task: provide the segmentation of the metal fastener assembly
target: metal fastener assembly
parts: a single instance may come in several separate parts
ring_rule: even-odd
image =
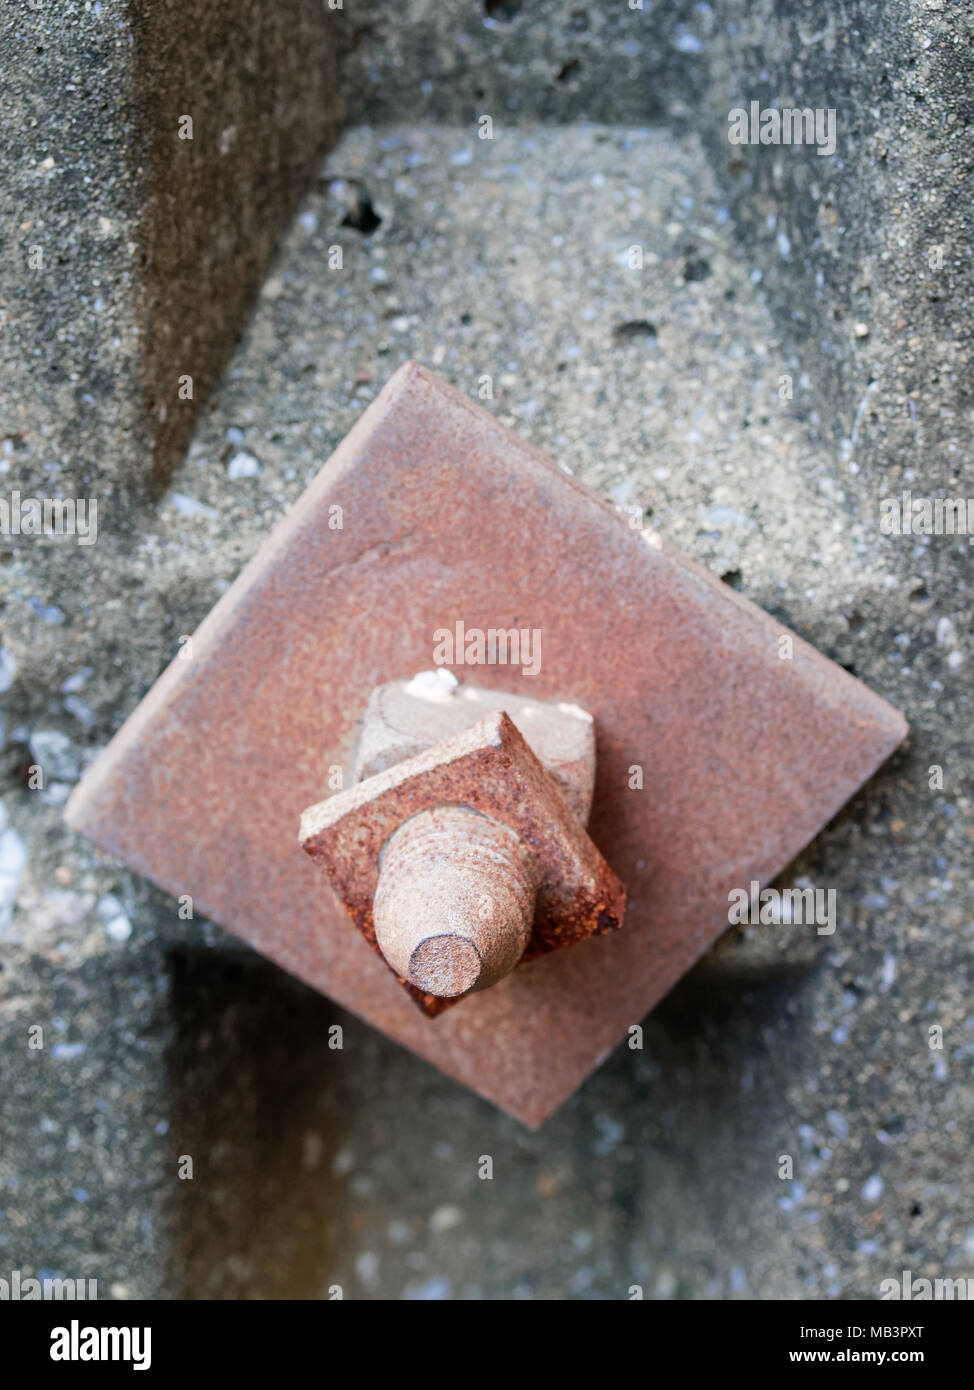
[[[594,782],[594,737],[591,717],[577,706],[544,702],[463,685],[442,672],[384,685],[373,692],[363,719],[353,787],[309,809],[302,818],[301,843],[316,861],[323,863],[353,919],[428,1014],[434,1015],[465,994],[496,984],[523,960],[621,924],[624,890],[584,831]]]
[[[903,740],[906,721],[881,698],[669,545],[656,543],[434,373],[410,363],[398,371],[193,638],[193,660],[176,659],[75,791],[65,814],[73,827],[172,895],[192,894],[195,909],[457,1080],[534,1126],[547,1117],[726,929],[728,890],[743,882],[771,882]],[[396,980],[376,941],[373,909],[382,849],[408,820],[444,805],[469,807],[514,831],[540,868],[531,934],[519,966],[496,984],[450,1000]],[[409,680],[411,714],[398,713],[397,680],[430,662],[432,633],[459,620],[484,631],[529,627],[544,632],[544,671],[477,666],[486,693],[461,684],[441,708]],[[362,780],[304,814],[305,848],[328,869],[333,893],[292,833],[302,811],[325,796],[336,768],[354,765]],[[586,794],[581,740],[598,732],[598,786]],[[560,722],[517,705],[528,689]],[[618,932],[623,893],[593,839],[626,885],[626,923]],[[392,716],[362,723],[367,705]],[[795,659],[779,659],[785,636]]]

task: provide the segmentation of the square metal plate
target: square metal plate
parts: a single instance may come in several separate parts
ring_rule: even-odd
[[[435,375],[409,363],[399,370],[194,636],[192,660],[175,659],[75,791],[67,810],[68,823],[173,895],[190,893],[198,909],[301,978],[530,1125],[542,1123],[726,928],[729,889],[772,880],[904,738],[906,721],[877,695],[794,636],[792,660],[778,654],[786,629],[692,562],[630,529],[621,516]],[[508,665],[455,666],[456,674],[482,685],[581,704],[597,721],[596,789],[588,832],[628,890],[623,929],[543,956],[432,1020],[423,1016],[359,933],[297,839],[301,812],[329,793],[331,768],[352,765],[358,724],[374,686],[431,666],[438,633],[460,622],[470,629],[538,629],[544,646],[537,675]],[[643,769],[641,790],[630,785],[635,764]]]

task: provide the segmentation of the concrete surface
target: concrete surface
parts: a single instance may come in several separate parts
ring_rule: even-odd
[[[82,552],[69,540],[4,542],[4,805],[15,833],[3,836],[0,1025],[0,1261],[98,1279],[103,1295],[321,1296],[451,1298],[621,1298],[636,1283],[649,1298],[875,1297],[884,1277],[974,1275],[971,1205],[972,855],[970,551],[967,536],[881,536],[879,499],[896,494],[973,496],[963,367],[969,207],[947,193],[969,176],[961,145],[969,97],[959,69],[968,15],[958,6],[842,6],[818,64],[848,81],[853,166],[828,172],[843,235],[806,247],[789,219],[814,193],[787,164],[780,178],[726,172],[699,91],[721,71],[745,99],[755,70],[828,23],[802,4],[758,12],[763,47],[736,51],[726,32],[730,8],[696,9],[699,39],[686,119],[650,130],[591,125],[614,68],[554,127],[547,111],[514,112],[483,142],[467,113],[431,112],[457,128],[410,124],[352,130],[330,157],[264,286],[253,321],[162,504],[117,528],[103,515],[98,545]],[[78,769],[121,721],[396,365],[414,355],[472,394],[492,376],[494,410],[527,437],[851,668],[909,715],[912,743],[795,864],[790,877],[837,889],[840,924],[831,938],[793,927],[737,928],[647,1021],[641,1051],[622,1047],[541,1133],[532,1136],[150,890],[63,830],[59,805]],[[955,258],[938,298],[898,260],[944,225]],[[875,141],[874,87],[902,136],[892,176]],[[25,460],[10,442],[5,483],[42,478],[47,447]],[[37,754],[55,772],[43,794],[24,787]],[[645,248],[643,272],[626,271],[618,258],[636,241]],[[856,292],[865,247],[871,257],[870,304]],[[361,185],[383,221],[363,235]],[[913,366],[897,325],[911,304]],[[341,244],[345,270],[328,271],[328,247]],[[33,1024],[45,1028],[44,1050],[27,1050]],[[179,1155],[194,1156],[193,1180],[178,1178]],[[817,298],[816,258],[832,277]],[[395,45],[380,25],[364,43]],[[655,30],[638,38],[657,63]]]
[[[0,433],[26,477],[43,474],[47,488],[71,497],[86,488],[116,510],[164,481],[188,441],[197,409],[228,359],[280,231],[337,128],[338,100],[333,63],[334,25],[318,0],[285,0],[270,7],[255,0],[212,0],[204,7],[181,0],[9,1],[0,15],[0,68],[4,100],[5,174],[0,180],[0,216],[9,233],[1,244]]]

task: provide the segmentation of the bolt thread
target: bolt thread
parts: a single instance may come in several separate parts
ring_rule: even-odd
[[[441,806],[421,813],[399,827],[383,848],[374,907],[375,937],[387,961],[400,976],[428,994],[452,998],[493,984],[513,969],[523,954],[531,934],[538,877],[534,860],[511,829],[463,806]]]

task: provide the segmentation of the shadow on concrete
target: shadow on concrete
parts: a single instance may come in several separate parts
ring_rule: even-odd
[[[193,1158],[192,1180],[175,1178],[169,1210],[171,1265],[168,1283],[174,1297],[328,1297],[336,1208],[340,1198],[331,1175],[343,1110],[348,1098],[341,1053],[329,1049],[329,1027],[345,1019],[334,1006],[258,957],[222,956],[206,949],[179,949],[169,955],[175,1036],[168,1063],[172,1107],[169,1132],[174,1166],[183,1154]]]

